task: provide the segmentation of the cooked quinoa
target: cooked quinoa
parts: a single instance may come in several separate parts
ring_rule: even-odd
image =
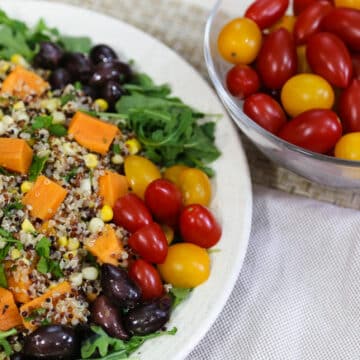
[[[57,297],[54,303],[51,298],[47,298],[38,309],[30,314],[20,314],[35,326],[48,323],[55,323],[74,326],[88,321],[89,314],[89,303],[101,292],[100,281],[96,275],[97,265],[84,247],[101,235],[103,223],[101,219],[102,198],[98,194],[98,181],[106,169],[123,173],[122,159],[129,153],[125,141],[134,136],[130,133],[118,133],[113,142],[117,149],[115,153],[112,146],[106,155],[94,154],[76,142],[71,136],[59,137],[50,134],[46,128],[28,131],[35,116],[51,115],[54,122],[65,125],[69,123],[75,112],[80,109],[86,111],[97,110],[91,99],[72,85],[68,85],[63,91],[49,91],[40,98],[29,96],[21,101],[8,97],[0,97],[0,136],[24,139],[31,145],[35,156],[48,158],[42,174],[67,190],[66,197],[52,218],[46,221],[37,220],[30,215],[30,207],[20,207],[7,211],[12,204],[19,204],[24,194],[23,184],[29,181],[28,175],[20,175],[12,173],[0,174],[0,227],[8,232],[24,246],[19,250],[15,243],[10,249],[4,263],[8,262],[12,265],[6,268],[7,274],[11,273],[17,283],[32,283],[28,288],[13,288],[9,284],[9,289],[16,293],[23,292],[26,297],[31,300],[43,295],[57,284],[67,280],[71,285],[72,289],[71,293]],[[50,259],[57,263],[62,273],[61,277],[56,277],[51,272],[44,274],[37,270],[36,265],[38,258],[35,246],[45,237],[51,240]],[[124,250],[119,261],[121,266],[127,267],[128,254],[126,244],[128,234],[124,229],[111,224],[124,246]],[[12,69],[12,65],[0,60],[0,69],[7,69],[0,73],[0,83]],[[13,337],[11,342],[15,347],[19,347],[18,339],[26,335],[27,330]],[[95,219],[101,224],[93,229],[89,225]],[[37,72],[46,79],[47,73],[43,71]],[[0,249],[6,245],[0,237]],[[94,161],[89,167],[89,159]],[[66,97],[71,100],[64,103]]]

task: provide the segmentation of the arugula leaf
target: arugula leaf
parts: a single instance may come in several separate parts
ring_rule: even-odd
[[[53,117],[51,116],[36,116],[33,121],[32,125],[32,129],[36,130],[39,129],[45,128],[46,129],[50,127],[52,123],[53,119]]]
[[[7,288],[8,287],[6,274],[5,271],[4,264],[0,263],[0,287],[5,288]]]
[[[0,227],[0,239],[1,241],[6,243],[6,245],[1,249],[0,250],[0,261],[1,261],[7,256],[9,251],[12,244],[15,244],[18,250],[22,250],[23,249],[23,245],[20,240],[15,239],[11,233]]]
[[[88,37],[81,37],[67,36],[63,36],[59,39],[61,43],[67,51],[72,52],[76,52],[89,53],[90,50],[92,46],[92,42],[90,38]]]
[[[165,335],[173,335],[177,332],[176,327],[169,331],[158,332],[144,336],[134,336],[128,341],[122,341],[122,340],[110,337],[101,327],[96,326],[92,326],[91,329],[96,335],[88,340],[82,345],[81,352],[82,359],[101,360],[113,360],[128,359],[128,356],[140,347],[146,340]],[[97,352],[102,358],[92,358]]]
[[[7,338],[16,334],[17,334],[17,330],[13,328],[7,331],[0,331],[0,345],[3,349],[5,353],[6,356],[9,356],[13,354],[13,351],[9,342],[7,339]]]
[[[32,58],[33,54],[32,50],[31,50],[26,41],[26,37],[20,32],[13,32],[12,28],[4,24],[0,24],[0,58],[10,59],[13,54],[20,54],[27,59]]]
[[[70,101],[74,100],[76,97],[75,93],[71,92],[68,92],[70,93],[64,95],[60,98],[60,102],[61,106],[64,106],[65,105]]]
[[[36,155],[35,155],[32,161],[32,163],[29,170],[29,180],[31,181],[35,181],[36,179],[42,172],[49,157],[48,156],[40,157]]]
[[[177,307],[178,305],[188,298],[192,290],[193,289],[187,288],[178,288],[172,287],[169,291],[173,298],[173,308]]]
[[[60,124],[54,124],[49,126],[49,130],[50,134],[51,134],[58,137],[65,136],[67,135],[67,131],[66,127]]]
[[[60,264],[56,261],[51,259],[50,256],[51,241],[46,237],[42,237],[36,245],[35,249],[40,258],[37,264],[37,269],[40,273],[45,274],[50,273],[57,279],[63,276],[63,272],[60,268]]]
[[[9,215],[13,210],[20,210],[24,208],[24,205],[19,201],[13,201],[15,202],[10,203],[3,208],[3,213],[5,217]]]

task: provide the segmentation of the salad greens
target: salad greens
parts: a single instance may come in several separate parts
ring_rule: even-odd
[[[48,160],[48,156],[38,157],[40,156],[35,155],[32,161],[32,163],[29,170],[29,180],[31,181],[35,181],[37,177],[41,174],[44,168],[46,163]]]
[[[15,329],[11,329],[7,331],[0,331],[0,347],[2,347],[6,356],[9,356],[13,354],[13,351],[11,346],[7,339],[7,338],[16,334],[17,332],[17,330]]]
[[[158,332],[143,336],[133,336],[129,341],[125,341],[108,336],[102,328],[98,326],[92,326],[91,329],[96,335],[85,342],[81,349],[81,353],[82,359],[101,360],[118,360],[129,359],[129,356],[141,346],[146,340],[165,335],[174,335],[178,329],[174,328],[171,330]],[[100,357],[97,356],[98,353]]]
[[[59,278],[63,276],[62,270],[61,269],[59,263],[50,258],[50,253],[51,241],[46,237],[42,237],[36,245],[35,249],[40,258],[37,264],[37,269],[40,273],[44,274],[51,273],[55,278]]]
[[[21,55],[28,61],[32,59],[38,51],[39,43],[42,41],[51,41],[60,45],[67,51],[81,52],[88,53],[91,47],[91,40],[87,37],[80,37],[64,36],[55,28],[50,28],[42,18],[34,27],[29,27],[23,22],[9,17],[4,11],[0,10],[0,58],[8,60],[15,54]]]

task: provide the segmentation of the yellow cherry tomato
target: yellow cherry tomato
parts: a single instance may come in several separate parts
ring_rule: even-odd
[[[335,0],[335,6],[338,7],[346,7],[360,10],[360,0]]]
[[[314,74],[301,74],[293,77],[288,80],[283,87],[281,93],[281,100],[284,108],[290,116],[294,117],[305,111],[312,109],[329,109],[333,106],[335,97],[334,92],[330,84],[323,78]]]
[[[148,185],[153,181],[157,179],[161,178],[161,174],[157,166],[149,160],[141,156],[135,155],[130,155],[125,158],[124,165],[125,175],[128,181],[133,192],[141,198],[143,199],[145,191]]]
[[[352,132],[354,133],[349,133],[341,137],[339,141],[337,143],[334,151],[335,157],[350,160],[354,160],[359,161],[360,159],[360,132]]]
[[[188,169],[188,167],[184,165],[175,165],[166,169],[163,174],[163,178],[168,180],[172,182],[179,187],[180,187],[180,175],[183,170]]]
[[[207,207],[210,203],[212,194],[210,181],[207,175],[202,171],[198,169],[194,168],[189,168],[181,172],[180,177],[180,189],[182,193],[183,198],[183,202],[185,206],[192,204],[200,204]]]
[[[270,32],[272,32],[276,30],[281,28],[285,28],[287,30],[291,33],[293,32],[294,26],[297,18],[295,16],[285,15],[270,28]]]
[[[244,18],[236,18],[225,25],[220,32],[218,39],[218,48],[221,55],[224,59],[234,64],[249,64],[253,62],[257,56],[260,50],[262,42],[262,34],[260,29],[256,23],[250,19]]]
[[[168,254],[164,263],[158,265],[159,272],[163,280],[167,283],[169,283],[175,287],[184,288],[193,288],[201,284],[207,280],[210,274],[210,258],[206,250],[196,245],[189,243],[179,243],[169,247]]]
[[[174,232],[173,228],[165,224],[162,224],[161,227],[166,237],[168,244],[170,245],[174,239]]]
[[[298,73],[312,73],[312,70],[309,64],[308,63],[306,55],[306,46],[304,45],[302,46],[298,46],[297,49],[298,68]]]

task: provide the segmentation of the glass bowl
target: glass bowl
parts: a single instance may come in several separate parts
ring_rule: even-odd
[[[346,188],[360,188],[360,161],[352,161],[340,159],[312,152],[291,144],[279,138],[261,127],[247,116],[243,111],[243,101],[239,100],[232,96],[226,89],[224,78],[231,65],[222,59],[217,50],[217,37],[222,27],[232,18],[243,16],[246,9],[253,0],[244,0],[237,2],[236,8],[231,7],[235,0],[219,0],[212,10],[207,21],[206,25],[204,41],[204,52],[206,64],[211,80],[219,96],[225,107],[234,121],[241,130],[255,145],[266,157],[278,164],[310,180],[326,186]]]

